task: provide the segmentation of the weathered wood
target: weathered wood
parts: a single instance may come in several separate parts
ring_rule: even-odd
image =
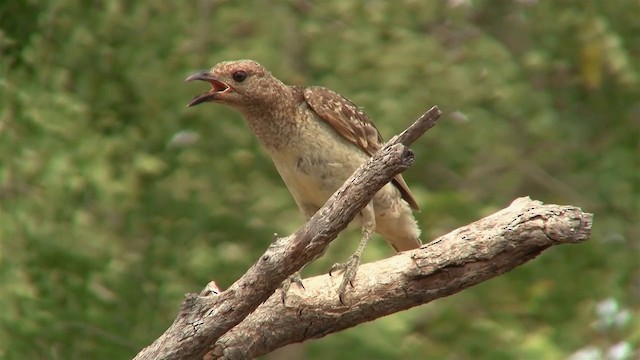
[[[214,282],[199,294],[189,294],[173,324],[151,345],[140,352],[135,359],[244,359],[263,355],[287,344],[320,337],[452,294],[508,271],[532,259],[552,245],[583,242],[591,235],[592,215],[571,206],[547,205],[525,198],[517,199],[506,209],[447,234],[420,248],[376,262],[362,265],[346,295],[346,304],[340,303],[336,291],[342,276],[323,275],[304,280],[305,290],[292,286],[284,305],[279,293],[273,294],[281,282],[324,251],[330,242],[335,238],[370,200],[379,189],[412,164],[414,155],[407,147],[438,120],[440,112],[435,106],[403,133],[390,141],[352,176],[303,227],[290,236],[276,239],[255,264],[227,290],[219,292]]]
[[[329,243],[345,228],[378,191],[396,175],[407,169],[414,162],[414,154],[406,146],[434,125],[441,113],[437,107],[433,107],[419,118],[411,127],[405,130],[404,145],[393,139],[389,142],[360,167],[310,220],[296,232],[288,237],[276,239],[255,264],[237,281],[228,289],[220,293],[209,296],[189,294],[172,325],[152,344],[140,352],[135,359],[201,359],[219,338],[243,320],[262,303],[267,300],[285,279],[324,252]]]
[[[216,358],[243,359],[262,355],[288,344],[324,336],[393,313],[426,303],[453,294],[508,271],[534,258],[544,250],[554,245],[583,242],[589,237],[592,223],[592,216],[573,206],[546,205],[528,198],[519,198],[508,207],[492,215],[451,232],[420,248],[379,261],[362,265],[354,280],[354,287],[347,292],[348,305],[340,304],[335,293],[341,277],[318,276],[304,280],[305,290],[297,288],[290,290],[285,307],[278,296],[273,296],[240,324],[219,339],[212,354]]]

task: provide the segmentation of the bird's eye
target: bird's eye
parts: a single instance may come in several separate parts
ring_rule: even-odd
[[[234,72],[232,76],[233,80],[237,82],[242,82],[246,79],[247,75],[248,74],[244,71],[241,70]]]

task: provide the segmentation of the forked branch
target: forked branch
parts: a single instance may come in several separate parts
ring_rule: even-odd
[[[304,280],[305,291],[290,292],[285,305],[274,292],[285,279],[324,251],[328,245],[351,221],[372,198],[379,189],[413,163],[413,153],[407,147],[436,123],[441,113],[437,107],[433,107],[401,134],[390,141],[354,173],[345,183],[307,223],[292,235],[276,239],[255,264],[227,290],[220,292],[211,288],[198,294],[189,294],[172,325],[153,343],[138,354],[135,359],[250,358],[264,354],[284,345],[322,336],[453,293],[505,272],[532,258],[551,245],[585,240],[590,234],[592,216],[572,207],[546,205],[526,199],[517,201],[505,210],[444,236],[421,248],[374,263],[362,265],[347,296],[347,306],[339,302],[335,290],[339,281],[326,275]]]

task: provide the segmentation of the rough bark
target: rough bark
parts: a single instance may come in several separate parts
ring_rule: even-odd
[[[593,217],[572,206],[546,205],[528,198],[519,198],[508,207],[492,215],[447,234],[420,248],[379,261],[361,265],[354,281],[354,287],[347,292],[347,304],[341,304],[335,293],[341,277],[325,275],[304,279],[304,289],[291,288],[285,305],[276,293],[237,326],[218,340],[210,358],[245,359],[262,355],[288,344],[321,337],[390,314],[416,306],[453,294],[510,270],[534,258],[552,245],[583,242],[589,237]]]
[[[434,106],[403,133],[390,141],[356,172],[303,227],[290,236],[276,239],[255,264],[227,290],[220,292],[212,281],[200,294],[188,294],[173,324],[153,343],[138,354],[135,359],[249,358],[267,353],[286,344],[319,337],[450,294],[507,271],[532,258],[553,244],[583,241],[589,236],[592,218],[576,208],[542,204],[528,200],[519,200],[503,211],[446,235],[420,249],[360,267],[352,289],[347,290],[346,305],[339,302],[336,290],[341,276],[322,276],[304,280],[305,291],[292,286],[285,305],[276,291],[281,282],[324,251],[328,245],[351,221],[381,187],[412,164],[414,155],[407,147],[435,124],[441,112]]]

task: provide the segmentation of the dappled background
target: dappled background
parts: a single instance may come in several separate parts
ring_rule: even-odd
[[[184,106],[195,95],[208,89],[206,84],[181,82],[192,72],[228,59],[251,58],[260,61],[286,83],[324,85],[341,93],[366,109],[386,139],[403,129],[434,104],[445,112],[439,124],[413,146],[418,160],[405,176],[423,210],[417,216],[427,241],[508,205],[515,198],[527,195],[547,203],[573,204],[595,214],[592,240],[584,244],[550,249],[537,259],[505,275],[451,297],[305,344],[298,353],[308,359],[427,359],[590,358],[632,359],[640,350],[640,60],[640,3],[634,1],[451,0],[447,1],[229,1],[2,1],[0,7],[0,357],[10,359],[129,359],[169,327],[186,292],[199,292],[211,278],[225,289],[245,271],[267,247],[274,232],[286,235],[304,222],[268,157],[263,153],[239,114],[221,106],[205,105],[188,109]],[[324,273],[333,262],[344,261],[355,248],[360,234],[352,228],[335,241],[326,255],[307,269],[303,276]],[[365,262],[392,255],[391,250],[378,236],[365,251]]]

